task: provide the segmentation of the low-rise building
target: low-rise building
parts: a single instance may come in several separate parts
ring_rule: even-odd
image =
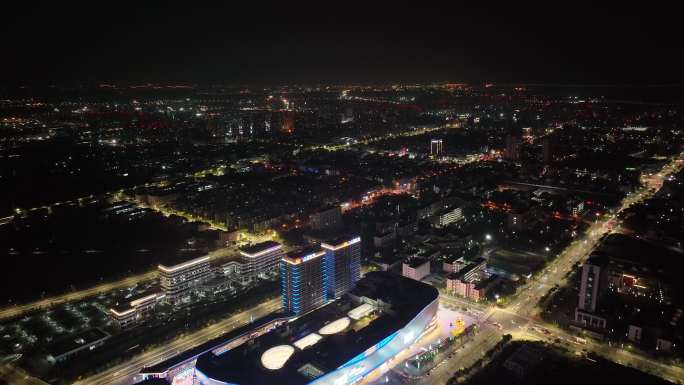
[[[384,253],[377,253],[374,257],[370,259],[370,263],[378,267],[380,271],[388,271],[397,273],[401,272],[402,268],[402,264],[403,258],[393,253],[388,252]]]
[[[495,275],[489,276],[486,271],[486,261],[482,258],[476,258],[465,266],[461,268],[456,272],[449,273],[446,278],[446,288],[449,293],[473,300],[478,301],[485,299],[489,291],[500,279]]]
[[[447,259],[442,262],[442,270],[446,273],[457,273],[469,263],[464,258],[459,256],[460,257],[453,257]]]
[[[430,261],[426,259],[414,257],[415,258],[410,258],[403,262],[402,267],[402,275],[408,278],[420,281],[421,280],[430,274]]]
[[[165,298],[165,293],[161,291],[154,291],[156,292],[146,293],[132,297],[121,303],[117,303],[116,305],[109,309],[109,316],[120,328],[125,329],[136,325],[141,321],[148,317],[156,305]]]
[[[236,278],[240,276],[242,272],[242,265],[241,261],[235,260],[231,260],[221,265],[218,272],[228,278]]]
[[[160,277],[160,285],[165,295],[165,301],[174,304],[178,304],[188,297],[197,286],[212,278],[214,274],[209,262],[210,258],[208,255],[170,265],[166,265],[162,264],[158,265],[158,269]]]
[[[109,334],[97,328],[96,328],[86,330],[75,335],[58,340],[51,344],[47,347],[48,355],[48,360],[56,362],[62,362],[67,360],[78,354],[92,350],[104,344],[105,341],[110,338]]]
[[[310,225],[313,230],[322,230],[337,229],[342,227],[342,221],[341,208],[338,206],[330,206],[321,210],[310,215]]]
[[[280,261],[285,254],[281,244],[274,241],[267,241],[250,246],[241,248],[239,252],[241,257],[241,270],[240,275],[245,280],[251,280],[277,273],[279,268]]]
[[[453,223],[463,220],[463,212],[462,208],[459,207],[451,209],[447,209],[442,211],[433,217],[432,222],[434,226],[439,227],[445,227]]]
[[[396,232],[392,230],[385,233],[380,234],[376,234],[373,239],[373,243],[376,248],[384,248],[388,247],[392,245],[396,239]]]

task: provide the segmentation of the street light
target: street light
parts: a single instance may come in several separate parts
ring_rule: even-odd
[[[486,234],[485,236],[485,240],[490,241],[492,238],[491,234]]]

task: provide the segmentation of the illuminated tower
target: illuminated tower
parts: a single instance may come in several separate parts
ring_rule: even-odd
[[[575,310],[575,322],[579,323],[591,328],[604,329],[607,324],[607,318],[599,312],[601,298],[607,289],[607,284],[608,276],[607,269],[608,261],[606,257],[598,255],[592,255],[584,264],[581,269],[581,276],[578,305]]]
[[[327,298],[330,300],[339,297],[354,287],[356,283],[360,278],[361,241],[360,237],[351,237],[347,238],[340,238],[322,243],[321,246],[325,252],[325,282]]]
[[[430,145],[430,155],[437,156],[441,155],[443,151],[443,140],[441,139],[432,139]]]
[[[298,314],[305,313],[318,307],[324,304],[326,300],[325,286],[324,251],[312,251],[311,250],[298,253],[289,254],[282,259],[280,263],[281,290],[283,309]]]

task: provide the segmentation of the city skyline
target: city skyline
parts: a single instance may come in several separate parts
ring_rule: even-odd
[[[679,54],[679,13],[663,5],[561,4],[364,4],[123,2],[96,4],[38,2],[6,5],[0,30],[0,231],[0,385],[404,385],[575,384],[584,382],[662,385],[684,384],[684,124],[684,63]]]

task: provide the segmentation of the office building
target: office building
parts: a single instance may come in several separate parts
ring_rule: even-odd
[[[192,291],[199,285],[213,277],[213,272],[210,265],[210,256],[204,256],[171,265],[159,264],[158,268],[160,279],[160,285],[165,295],[165,301],[172,304],[176,304],[189,297]]]
[[[148,317],[156,305],[165,298],[165,293],[160,291],[156,291],[151,293],[146,293],[126,299],[126,301],[122,303],[117,303],[116,305],[109,309],[109,316],[120,328],[125,329],[136,325],[141,321]]]
[[[396,231],[391,230],[381,233],[375,234],[373,238],[373,244],[375,248],[380,249],[389,249],[395,242],[397,235]]]
[[[432,139],[430,143],[430,155],[434,156],[438,156],[442,155],[443,151],[443,140],[441,139]]]
[[[284,251],[281,244],[273,241],[267,241],[255,245],[241,248],[239,252],[241,257],[242,264],[240,273],[243,280],[252,280],[272,274],[277,272],[280,261],[284,255]]]
[[[302,314],[314,309],[322,305],[326,302],[325,278],[324,260],[325,252],[321,250],[317,251],[311,250],[289,254],[282,258],[280,265],[281,293],[284,310],[296,314]]]
[[[339,297],[354,287],[356,283],[360,278],[361,270],[361,237],[344,237],[322,242],[321,247],[325,252],[325,263],[326,295],[329,300]]]

